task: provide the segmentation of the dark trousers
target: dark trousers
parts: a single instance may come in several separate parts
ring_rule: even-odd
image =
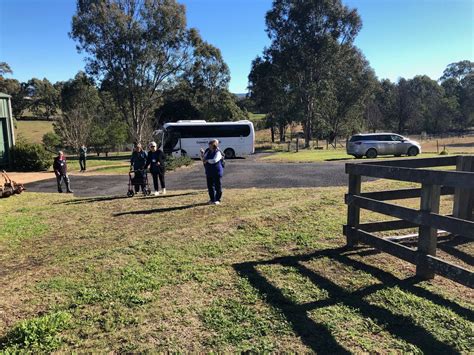
[[[57,182],[58,192],[63,192],[62,188],[62,184],[63,180],[66,186],[66,189],[69,193],[70,189],[70,180],[67,174],[56,175]]]
[[[144,182],[144,173],[141,171],[135,171],[134,177],[132,181],[134,185],[135,192],[138,193],[141,186],[142,192],[144,191],[146,186],[143,182]]]
[[[221,178],[219,175],[210,175],[212,176],[207,176],[207,184],[210,200],[214,202],[216,201],[220,201],[222,195]]]
[[[158,191],[158,178],[160,183],[162,189],[165,188],[165,183],[164,172],[158,172],[152,171],[153,182],[155,191]]]
[[[86,169],[86,158],[84,157],[82,158],[79,159],[79,160],[81,171],[85,171]]]

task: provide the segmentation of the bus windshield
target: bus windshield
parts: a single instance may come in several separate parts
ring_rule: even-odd
[[[180,137],[179,132],[177,132],[172,128],[174,127],[170,127],[164,131],[162,136],[163,150],[165,153],[169,153],[173,152],[179,141]]]
[[[153,140],[157,143],[157,147],[162,148],[164,132],[160,129],[153,132]]]

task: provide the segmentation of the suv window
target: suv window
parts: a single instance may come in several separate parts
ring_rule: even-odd
[[[351,137],[350,142],[367,141],[369,141],[378,140],[378,136],[370,135],[358,135],[360,136],[355,136]]]
[[[377,136],[372,136],[374,137],[370,140],[379,141],[392,141],[392,139],[390,135],[375,135]]]
[[[391,135],[392,140],[395,141],[403,141],[403,137],[396,135]]]
[[[350,142],[356,142],[364,140],[365,137],[363,136],[352,136],[350,140]]]

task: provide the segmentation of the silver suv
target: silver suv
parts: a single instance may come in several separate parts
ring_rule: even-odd
[[[371,159],[375,158],[379,155],[391,155],[400,156],[402,155],[415,156],[421,153],[421,147],[419,143],[394,133],[374,133],[372,134],[359,134],[352,136],[348,143],[346,148],[347,154],[352,155],[357,158],[361,158],[364,156]]]

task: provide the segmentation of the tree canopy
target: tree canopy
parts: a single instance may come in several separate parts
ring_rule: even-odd
[[[305,142],[307,146],[313,135],[313,129],[324,130],[328,136],[336,136],[342,128],[350,130],[349,123],[354,122],[353,118],[363,109],[359,107],[368,94],[369,81],[375,77],[367,62],[359,50],[353,46],[353,42],[361,27],[361,20],[356,10],[343,5],[340,0],[300,0],[274,0],[272,9],[266,15],[267,32],[271,42],[270,47],[266,49],[264,55],[266,59],[263,63],[257,58],[252,67],[252,71],[249,77],[251,94],[264,101],[266,106],[271,106],[270,113],[282,112],[281,105],[283,96],[290,100],[289,106],[302,123],[305,135]],[[268,87],[270,82],[279,84],[279,95],[258,96],[255,89],[264,86]],[[269,77],[265,79],[264,70]]]
[[[78,0],[76,13],[73,18],[71,36],[78,42],[77,49],[87,54],[87,72],[101,82],[101,87],[113,95],[121,111],[124,120],[130,124],[132,138],[138,142],[149,137],[155,114],[162,104],[169,105],[171,100],[165,97],[176,86],[183,87],[180,83],[187,81],[187,93],[192,95],[192,105],[197,107],[204,117],[214,119],[223,114],[228,116],[221,119],[231,119],[235,108],[228,99],[229,69],[223,60],[219,49],[202,40],[196,29],[186,27],[185,7],[174,0]]]

